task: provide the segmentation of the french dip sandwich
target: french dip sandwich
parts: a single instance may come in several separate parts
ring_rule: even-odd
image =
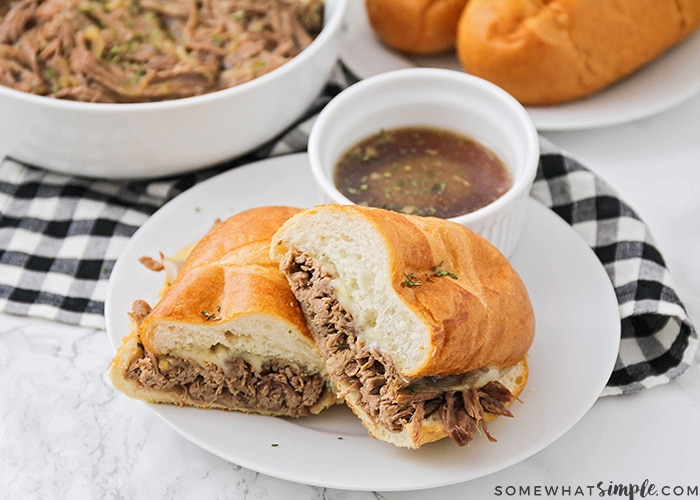
[[[263,207],[242,212],[217,224],[192,247],[173,281],[165,288],[159,301],[152,307],[144,301],[136,301],[131,313],[132,327],[113,359],[109,374],[115,387],[131,397],[150,402],[238,411],[268,415],[296,417],[317,413],[338,402],[299,306],[276,262],[270,259],[269,248],[272,234],[299,209],[284,207]]]
[[[372,436],[400,447],[413,448],[450,436],[458,445],[467,445],[480,430],[492,441],[486,422],[500,415],[512,415],[507,406],[520,395],[528,379],[527,355],[535,334],[534,314],[525,285],[503,255],[482,237],[460,225],[443,219],[417,217],[381,209],[358,206],[322,205],[302,211],[285,222],[272,238],[271,255],[278,262],[303,310],[331,379],[346,403],[360,419]]]

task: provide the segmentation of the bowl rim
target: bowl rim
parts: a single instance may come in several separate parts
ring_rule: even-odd
[[[324,17],[325,22],[321,31],[306,48],[287,62],[267,73],[241,84],[199,95],[159,101],[131,103],[97,103],[60,99],[31,93],[0,85],[0,97],[6,97],[30,104],[69,111],[121,113],[156,110],[160,108],[174,108],[187,107],[245,93],[266,85],[275,79],[293,71],[316,53],[338,34],[343,25],[348,0],[324,0],[325,5],[332,3],[331,15]]]
[[[365,93],[373,91],[375,87],[382,87],[390,85],[406,85],[419,80],[433,80],[437,86],[444,82],[458,82],[478,91],[486,97],[500,100],[512,114],[514,121],[523,132],[524,145],[523,163],[526,167],[521,174],[514,178],[511,187],[498,198],[487,205],[471,212],[446,219],[463,224],[473,223],[489,218],[498,218],[498,212],[521,197],[524,191],[529,191],[536,175],[540,156],[538,132],[528,112],[513,96],[494,84],[476,76],[454,70],[438,68],[419,67],[394,70],[361,80],[342,91],[323,108],[312,126],[308,142],[308,152],[312,173],[320,187],[335,203],[348,204],[357,204],[340,192],[321,164],[320,153],[322,148],[320,137],[324,128],[332,126],[336,108],[346,105]]]

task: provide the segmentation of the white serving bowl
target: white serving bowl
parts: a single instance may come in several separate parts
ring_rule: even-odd
[[[150,178],[176,174],[209,166],[246,153],[274,138],[300,117],[322,90],[338,58],[347,0],[325,0],[324,26],[317,38],[296,57],[269,73],[235,87],[199,96],[152,103],[107,104],[67,101],[35,95],[0,86],[0,161],[6,156],[43,168],[69,174],[100,178]]]
[[[363,80],[344,90],[323,109],[314,123],[309,137],[308,152],[312,173],[327,203],[354,204],[335,187],[333,173],[338,159],[352,146],[383,129],[410,126],[424,126],[448,129],[468,136],[490,149],[499,156],[511,173],[513,183],[511,188],[490,204],[473,212],[449,219],[466,226],[482,235],[507,256],[511,255],[518,241],[526,214],[527,199],[536,174],[539,161],[539,144],[536,130],[527,112],[513,97],[498,87],[482,79],[457,71],[429,68],[412,68],[389,72]]]

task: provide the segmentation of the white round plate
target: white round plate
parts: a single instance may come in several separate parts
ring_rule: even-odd
[[[541,107],[526,107],[538,131],[586,129],[621,124],[651,116],[679,104],[700,90],[700,64],[696,64],[700,56],[700,32],[698,32],[634,74],[611,87],[584,99],[560,105]],[[349,3],[346,15],[346,23],[341,50],[341,59],[357,77],[364,78],[392,70],[418,66],[437,67],[464,71],[454,55],[407,57],[396,52],[381,44],[369,26],[363,0],[357,0]]]
[[[512,260],[530,292],[537,319],[537,334],[529,356],[531,378],[519,401],[511,405],[515,418],[499,418],[488,427],[499,442],[493,444],[479,434],[469,446],[460,448],[448,439],[413,450],[400,449],[369,437],[357,418],[344,406],[334,407],[317,416],[297,420],[163,405],[149,406],[185,438],[214,454],[236,464],[275,477],[311,485],[352,490],[395,491],[437,487],[470,480],[513,465],[548,446],[575,425],[597,400],[612,370],[619,346],[620,322],[616,299],[609,279],[593,253],[566,223],[533,199],[528,207],[529,215],[522,240]],[[155,304],[164,276],[148,270],[137,261],[141,256],[169,255],[200,238],[217,218],[224,218],[245,209],[263,205],[309,206],[321,202],[313,186],[306,153],[272,158],[228,171],[188,190],[160,209],[137,231],[116,264],[111,277],[106,306],[107,332],[115,349],[129,328],[127,314],[136,298]]]

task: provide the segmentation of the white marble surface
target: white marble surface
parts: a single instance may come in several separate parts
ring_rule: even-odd
[[[322,489],[265,476],[219,459],[179,436],[144,404],[126,398],[112,388],[105,374],[112,353],[106,333],[24,318],[0,316],[0,498],[168,498],[285,499],[453,499],[526,498],[519,488],[529,488],[530,497],[545,497],[544,487],[560,487],[558,498],[599,498],[595,485],[654,485],[657,498],[700,498],[700,370],[697,364],[672,384],[635,395],[601,399],[574,428],[546,449],[515,466],[471,482],[431,490],[385,493]],[[598,130],[551,133],[545,135],[604,177],[646,219],[676,281],[677,289],[697,325],[700,316],[700,95],[678,107],[640,122]],[[605,495],[614,498],[630,498],[622,495]]]

